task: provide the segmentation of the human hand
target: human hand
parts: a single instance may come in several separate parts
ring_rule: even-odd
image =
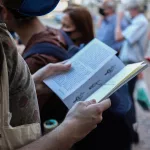
[[[34,81],[36,86],[36,89],[39,96],[41,92],[43,95],[43,91],[45,93],[49,93],[50,89],[43,83],[43,80],[53,75],[54,75],[64,72],[69,71],[71,68],[71,64],[58,63],[54,64],[49,64],[44,67],[36,72],[34,75],[32,75]]]
[[[98,125],[102,120],[102,113],[106,110],[111,106],[111,104],[110,100],[106,100],[101,102],[102,103],[96,103],[96,101],[95,100],[91,100],[93,101],[80,102],[75,105],[69,112],[67,115],[65,120],[63,124],[67,124],[65,125],[68,126],[68,129],[72,135],[72,136],[75,141],[76,142],[80,140],[90,133],[91,131],[97,127],[97,123]]]
[[[33,76],[33,78],[36,83],[40,83],[45,79],[51,76],[64,72],[69,71],[71,67],[71,65],[69,64],[58,63],[54,64],[50,63],[52,64],[49,64],[44,67],[36,72]]]

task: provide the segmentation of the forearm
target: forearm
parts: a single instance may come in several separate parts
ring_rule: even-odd
[[[100,28],[102,24],[104,18],[105,17],[101,16],[98,22],[97,27]]]
[[[115,39],[116,41],[120,41],[124,40],[124,39],[121,28],[118,26],[116,29],[115,35]]]
[[[48,134],[44,136],[40,139],[18,150],[69,150],[75,142],[75,140],[73,136],[72,135],[71,130],[69,130],[71,126],[66,123],[62,123],[60,126],[53,131]]]
[[[115,33],[115,37],[116,41],[122,41],[124,38],[122,32],[121,26],[122,18],[123,17],[119,16],[117,18],[116,28]]]

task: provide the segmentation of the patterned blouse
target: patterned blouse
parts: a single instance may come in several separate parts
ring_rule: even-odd
[[[30,74],[30,72],[26,64],[22,58],[18,53],[14,44],[13,40],[8,32],[6,27],[5,24],[0,24],[0,54],[3,48],[4,51],[6,56],[8,68],[9,84],[10,107],[10,112],[12,113],[11,126],[15,127],[18,126],[27,124],[36,123],[40,122],[39,111],[38,105],[35,88],[34,83]],[[2,59],[1,58],[0,63],[2,63]]]

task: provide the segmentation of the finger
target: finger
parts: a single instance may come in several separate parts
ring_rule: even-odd
[[[41,69],[37,71],[34,75],[34,79],[38,81],[39,82],[41,82],[45,79],[56,74],[70,70],[71,66],[71,64],[51,64],[51,63],[47,65]]]
[[[49,77],[57,74],[62,72],[69,71],[71,67],[71,64],[62,64],[56,63],[58,64],[50,64],[44,67],[42,71],[41,69],[41,73],[42,79],[45,79]]]
[[[85,101],[84,103],[87,107],[93,104],[96,104],[96,100],[91,100],[89,101]]]
[[[108,100],[105,100],[99,103],[98,106],[99,110],[102,112],[103,112],[109,108],[111,107],[111,103],[110,99],[106,99]]]
[[[111,106],[111,101],[110,100],[107,100],[103,101],[99,103],[94,104],[89,106],[91,110],[97,111],[96,112],[99,116],[101,114]]]
[[[69,60],[70,59],[60,62],[60,64],[64,64],[68,62]]]
[[[53,65],[54,73],[59,73],[63,72],[68,71],[71,69],[71,64],[55,64],[57,65]]]

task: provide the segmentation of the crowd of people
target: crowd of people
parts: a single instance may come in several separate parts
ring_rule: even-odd
[[[60,29],[45,26],[37,16],[48,13],[55,8],[60,0],[37,0],[32,1],[28,0],[0,0],[0,19],[2,23],[0,25],[0,36],[1,38],[0,49],[0,111],[0,137],[0,148],[6,150],[32,150],[36,149],[43,150],[66,150],[70,149],[77,150],[111,150],[131,150],[133,143],[139,143],[139,136],[137,130],[133,127],[137,122],[136,117],[136,113],[133,95],[134,90],[137,79],[137,76],[112,95],[109,99],[97,104],[94,99],[88,102],[78,102],[70,111],[64,104],[57,95],[52,92],[42,81],[48,77],[60,73],[71,70],[71,64],[66,65],[64,61],[72,57],[93,39],[97,38],[101,41],[117,51],[117,56],[123,61],[125,65],[143,61],[145,56],[145,52],[148,47],[149,24],[144,14],[144,5],[135,0],[125,5],[123,11],[117,11],[117,5],[116,1],[110,0],[105,0],[98,8],[100,19],[95,33],[94,25],[92,16],[88,9],[82,6],[74,4],[69,5],[63,12],[62,25]],[[56,119],[60,123],[58,127],[48,134],[45,134],[43,124],[50,119]],[[16,43],[8,31],[8,30],[18,35],[19,39]],[[17,50],[19,43],[23,44],[22,48]],[[130,17],[125,15],[128,10]]]

